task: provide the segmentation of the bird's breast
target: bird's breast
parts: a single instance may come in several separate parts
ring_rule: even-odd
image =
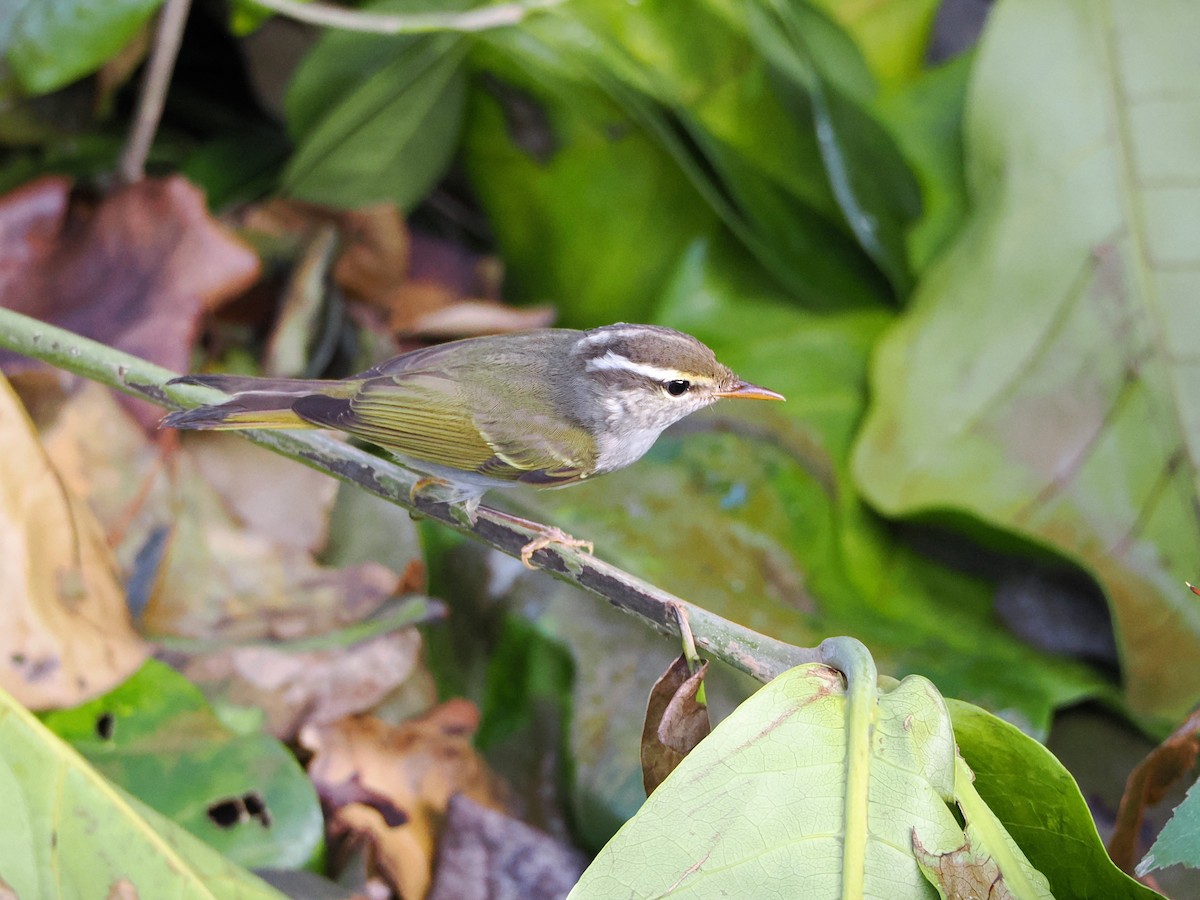
[[[656,441],[663,429],[655,428],[639,428],[618,433],[614,432],[602,433],[597,440],[596,472],[601,473],[615,470],[628,466],[642,457]]]

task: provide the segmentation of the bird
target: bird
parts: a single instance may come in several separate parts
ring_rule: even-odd
[[[324,428],[340,431],[379,446],[421,477],[412,490],[450,504],[474,524],[479,501],[489,489],[521,485],[544,488],[568,486],[631,465],[644,455],[668,426],[721,399],[785,400],[781,394],[742,380],[696,337],[664,326],[620,323],[585,330],[550,328],[462,339],[404,353],[356,375],[341,380],[268,378],[222,374],[185,375],[168,383],[209,386],[231,395],[227,401],[169,413],[160,424],[166,428],[207,430]],[[530,569],[535,551],[555,543],[595,550],[590,542],[576,540],[558,529],[507,516],[539,535],[522,548],[521,560]]]

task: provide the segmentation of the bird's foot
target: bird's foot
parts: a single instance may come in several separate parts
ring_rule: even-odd
[[[444,479],[431,476],[425,476],[416,481],[410,488],[409,493],[409,499],[410,503],[416,503],[418,497],[423,494],[428,495],[435,495],[441,492],[448,486],[448,482]]]
[[[532,556],[539,550],[547,548],[553,545],[559,545],[574,549],[583,549],[590,554],[594,553],[594,542],[575,538],[556,527],[550,526],[540,526],[538,536],[524,545],[520,552],[520,559],[526,568],[533,570],[538,569],[532,562]]]
[[[480,495],[466,492],[448,480],[434,476],[424,476],[414,483],[409,491],[410,503],[416,504],[418,497],[445,503],[448,505],[451,516],[460,524],[472,527],[476,524],[477,518],[476,512],[480,501]]]

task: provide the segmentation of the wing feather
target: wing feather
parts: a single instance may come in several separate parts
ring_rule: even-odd
[[[498,406],[494,397],[480,391],[477,384],[466,393],[463,386],[474,382],[460,375],[451,343],[403,355],[359,376],[358,389],[350,398],[309,397],[297,402],[292,409],[306,421],[347,432],[417,461],[426,461],[503,480],[520,481],[543,485],[564,484],[581,479],[594,468],[596,449],[590,433],[558,416],[542,411]],[[509,370],[509,376],[518,379],[525,373]]]

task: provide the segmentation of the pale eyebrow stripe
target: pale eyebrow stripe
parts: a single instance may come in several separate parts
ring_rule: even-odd
[[[599,329],[595,332],[585,336],[579,340],[578,346],[589,346],[596,343],[602,343],[623,338],[637,336],[644,333],[646,329],[639,327],[630,327],[626,328],[616,327],[609,327],[604,329]]]
[[[637,363],[610,350],[603,355],[588,360],[585,367],[589,370],[619,370],[626,371],[659,381],[684,380],[692,378],[691,374],[672,369]]]

